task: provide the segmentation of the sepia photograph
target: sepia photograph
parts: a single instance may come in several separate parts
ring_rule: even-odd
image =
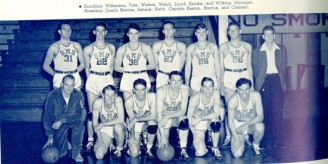
[[[328,155],[327,128],[325,124],[327,118],[328,72],[328,12],[280,12],[259,14],[253,13],[206,14],[207,10],[239,9],[250,9],[255,2],[247,0],[235,2],[224,1],[140,3],[76,4],[86,15],[79,18],[63,17],[45,19],[43,15],[35,19],[28,17],[17,18],[1,17],[0,24],[0,153],[1,163],[88,163],[93,164],[110,163],[273,163],[324,162]],[[169,13],[160,16],[149,14],[157,11]],[[108,14],[118,13],[104,18],[104,12]],[[150,13],[138,16],[142,12]],[[100,16],[89,15],[98,13]]]

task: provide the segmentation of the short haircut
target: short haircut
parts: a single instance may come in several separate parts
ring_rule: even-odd
[[[264,34],[265,31],[272,31],[274,35],[275,31],[274,27],[270,25],[266,25],[262,30],[262,34]]]
[[[114,91],[115,95],[117,92],[115,86],[111,85],[109,85],[105,86],[102,90],[102,95],[103,93],[104,95],[106,90],[110,90]]]
[[[203,88],[204,83],[207,81],[211,81],[214,87],[214,82],[212,78],[208,77],[204,77],[201,81],[201,85]]]
[[[162,26],[162,30],[163,30],[165,25],[167,24],[171,24],[173,27],[174,28],[175,28],[175,24],[173,22],[169,21],[164,21],[166,22],[163,22]]]
[[[207,30],[207,26],[205,24],[201,23],[199,24],[197,24],[195,28],[195,32],[196,31],[199,29],[203,29]]]
[[[171,73],[170,71],[169,78],[170,80],[173,75],[181,76],[182,79],[182,73],[178,71],[172,71]]]
[[[136,79],[133,84],[133,88],[135,88],[135,86],[140,84],[145,86],[146,87],[147,87],[147,83],[144,79],[138,78],[140,79]]]
[[[99,22],[95,24],[97,25],[94,26],[94,29],[95,31],[97,27],[100,26],[104,27],[105,31],[107,28],[107,27],[105,23],[103,22]]]
[[[134,29],[138,31],[140,31],[140,29],[139,25],[135,24],[137,23],[133,23],[129,25],[127,29],[127,31],[128,33],[130,29]]]
[[[71,79],[75,81],[75,79],[73,75],[67,74],[69,75],[65,75],[62,79],[62,82],[63,84],[66,79]]]
[[[241,30],[241,26],[240,23],[237,22],[237,21],[233,21],[229,23],[228,26],[228,31],[230,27],[233,26],[237,26],[239,30],[240,28]]]
[[[71,26],[70,22],[66,21],[61,21],[58,27],[58,30],[61,30],[62,26],[65,25],[69,25],[71,28]]]
[[[239,78],[241,79],[237,80],[236,84],[236,88],[239,88],[241,85],[246,84],[247,84],[251,87],[252,87],[252,83],[249,79],[245,78]]]

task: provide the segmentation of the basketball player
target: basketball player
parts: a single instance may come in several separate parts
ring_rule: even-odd
[[[117,158],[121,158],[121,150],[123,150],[124,138],[124,114],[123,101],[121,97],[117,95],[116,88],[112,85],[106,85],[102,91],[103,97],[95,100],[93,107],[93,118],[92,118],[94,130],[97,135],[97,140],[94,151],[97,159],[103,159],[103,158],[112,142],[115,136],[117,145],[116,150],[114,153]],[[100,118],[100,124],[99,120]]]
[[[127,153],[132,156],[136,156],[140,155],[140,148],[139,144],[140,140],[140,134],[145,130],[147,130],[147,143],[146,148],[147,146],[146,156],[150,158],[155,158],[151,151],[157,130],[158,126],[156,120],[156,97],[155,93],[149,93],[147,87],[147,83],[144,79],[138,78],[133,83],[133,94],[126,100],[125,105],[126,111],[128,115],[129,119],[129,123],[127,125],[128,129],[130,133],[129,144],[129,149]]]
[[[83,52],[85,64],[85,70],[87,78],[86,87],[88,102],[89,109],[87,125],[88,137],[88,142],[87,147],[88,151],[93,146],[93,142],[94,138],[93,139],[92,116],[92,109],[94,101],[100,96],[103,88],[108,85],[114,85],[114,81],[112,76],[114,64],[115,49],[114,45],[105,42],[105,37],[107,33],[106,25],[101,22],[96,24],[93,33],[96,39],[94,42],[83,49]]]
[[[129,26],[127,31],[127,35],[129,39],[129,42],[120,47],[117,51],[117,55],[115,59],[115,71],[123,73],[121,80],[120,86],[120,90],[123,92],[124,100],[131,96],[133,87],[133,83],[136,79],[140,78],[144,79],[147,83],[147,88],[151,88],[149,77],[146,70],[151,70],[155,69],[155,62],[151,47],[144,43],[139,41],[139,37],[141,36],[140,27],[134,23]]]
[[[187,142],[189,130],[188,120],[186,117],[187,105],[188,101],[189,89],[187,86],[182,84],[182,74],[177,71],[172,71],[169,75],[169,84],[163,86],[157,89],[157,118],[159,123],[159,127],[160,135],[159,147],[165,147],[169,142],[169,133],[171,127],[178,127],[178,132],[180,141],[181,155],[182,158],[186,159],[190,158],[186,151]]]
[[[84,68],[84,65],[81,45],[77,42],[71,41],[70,37],[72,33],[71,25],[67,22],[62,22],[59,27],[58,32],[60,36],[60,40],[54,43],[48,48],[47,53],[45,59],[43,63],[43,69],[49,74],[53,77],[53,88],[59,88],[61,84],[62,79],[65,75],[70,74],[74,76],[75,80],[75,88],[81,88],[81,78],[79,74]],[[54,64],[54,69],[50,66],[53,60]]]
[[[43,123],[48,139],[46,143],[43,148],[49,145],[53,145],[55,147],[59,150],[59,156],[62,157],[67,154],[68,146],[68,139],[67,137],[69,129],[72,129],[72,158],[77,162],[83,162],[83,158],[80,153],[80,152],[84,130],[82,119],[83,103],[83,98],[82,93],[78,90],[74,89],[75,83],[75,79],[73,75],[65,75],[62,79],[61,88],[56,88],[48,94],[46,102],[45,109],[43,116]]]
[[[239,78],[246,78],[252,81],[253,75],[251,61],[252,48],[250,44],[245,42],[241,40],[240,36],[241,32],[240,25],[238,22],[233,21],[228,24],[228,33],[230,40],[220,45],[220,69],[221,81],[223,82],[221,88],[222,88],[221,93],[224,96],[226,104],[230,99],[236,92],[235,86],[236,82]],[[227,119],[225,125],[226,133],[226,138],[223,146],[229,146],[231,138],[230,133],[227,124]]]
[[[262,37],[265,42],[254,50],[252,61],[253,68],[255,81],[254,88],[257,91],[259,91],[262,97],[265,115],[264,122],[266,126],[266,131],[268,135],[264,136],[264,142],[266,147],[275,146],[283,146],[277,141],[281,140],[281,123],[283,119],[284,93],[287,89],[285,76],[286,78],[287,58],[287,51],[285,47],[274,42],[275,36],[275,29],[270,25],[263,27],[262,33]]]
[[[198,156],[204,156],[208,151],[206,147],[205,140],[205,132],[209,129],[211,132],[212,143],[213,145],[212,150],[214,157],[218,160],[222,160],[222,156],[218,148],[219,138],[219,131],[221,127],[221,122],[224,117],[224,113],[223,104],[220,99],[219,91],[214,89],[214,80],[209,77],[204,77],[201,81],[201,91],[193,95],[190,99],[187,116],[189,120],[190,129],[193,134],[193,144],[196,150],[195,155]]]
[[[228,117],[228,122],[232,137],[231,144],[231,150],[234,157],[238,158],[242,156],[244,151],[244,147],[246,136],[247,134],[252,135],[254,139],[253,144],[253,148],[256,155],[261,155],[259,146],[264,134],[264,124],[262,123],[263,119],[263,108],[262,104],[261,95],[257,92],[251,90],[252,83],[249,79],[241,78],[236,83],[237,93],[232,97],[228,103],[228,110],[229,108]]]
[[[156,88],[158,88],[167,84],[168,84],[169,78],[169,73],[173,71],[177,71],[181,72],[185,64],[186,46],[184,43],[177,41],[174,39],[174,35],[176,30],[173,22],[167,21],[163,23],[162,28],[162,33],[164,34],[165,38],[164,40],[158,42],[153,45],[153,53],[155,58],[156,64],[157,77],[156,78]]]
[[[220,71],[215,71],[219,69],[219,53],[218,46],[215,44],[207,41],[208,32],[207,28],[205,24],[198,24],[195,28],[195,35],[197,38],[197,42],[190,45],[187,49],[187,54],[185,70],[185,79],[186,85],[191,87],[191,89],[194,93],[200,91],[201,85],[200,83],[203,77],[211,77],[214,81],[214,86],[216,90],[219,83],[220,78]]]

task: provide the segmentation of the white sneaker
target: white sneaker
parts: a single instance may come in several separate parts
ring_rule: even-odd
[[[84,161],[84,160],[80,153],[76,156],[75,161],[81,163]]]
[[[256,155],[259,156],[261,155],[260,150],[263,150],[258,146],[253,145],[253,149]]]
[[[188,154],[187,153],[185,148],[182,148],[181,151],[181,158],[185,159],[189,159],[190,158]]]
[[[212,152],[214,155],[216,160],[222,160],[222,156],[218,148],[212,148]]]

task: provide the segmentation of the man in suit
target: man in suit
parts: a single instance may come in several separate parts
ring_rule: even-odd
[[[284,46],[276,44],[274,41],[275,35],[275,28],[269,25],[263,28],[262,33],[262,38],[264,39],[264,43],[260,46],[255,49],[252,58],[252,64],[255,82],[255,90],[260,92],[263,100],[264,114],[264,123],[266,126],[267,135],[264,138],[264,143],[266,147],[276,147],[282,144],[277,141],[279,138],[281,142],[281,132],[280,132],[283,115],[282,116],[284,101],[284,93],[286,90],[286,85],[285,76],[287,64],[287,54],[286,49]]]

